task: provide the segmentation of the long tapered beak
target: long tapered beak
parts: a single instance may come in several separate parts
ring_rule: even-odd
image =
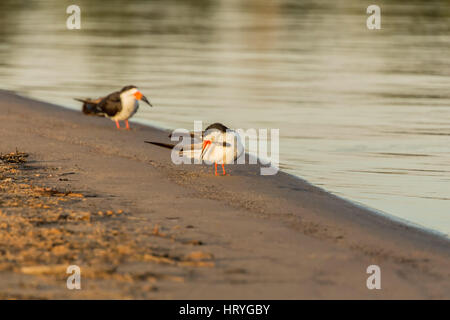
[[[202,146],[201,158],[202,160],[206,149],[211,143],[211,141],[209,140],[204,140]]]
[[[146,97],[139,91],[136,91],[134,94],[134,95],[137,100],[141,100],[145,102],[151,107],[153,107]]]

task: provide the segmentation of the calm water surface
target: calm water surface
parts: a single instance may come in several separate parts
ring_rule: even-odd
[[[70,31],[65,28],[66,7],[74,1],[48,0],[33,1],[1,0],[0,5],[0,88],[14,90],[22,94],[74,108],[81,107],[71,98],[106,94],[127,84],[136,84],[150,98],[155,108],[141,108],[135,119],[168,128],[192,128],[194,119],[207,123],[219,121],[235,128],[279,128],[281,140],[280,154],[281,168],[331,192],[422,226],[450,235],[450,1],[376,1],[382,10],[382,30],[372,31],[366,28],[366,9],[373,1],[350,0],[344,1],[243,0],[139,1],[75,1],[82,9],[82,30]]]

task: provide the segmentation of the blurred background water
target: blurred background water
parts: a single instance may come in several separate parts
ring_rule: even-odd
[[[450,235],[450,1],[438,1],[290,0],[131,0],[127,1],[2,0],[0,4],[0,88],[14,90],[20,94],[78,109],[80,105],[71,97],[97,97],[131,84],[138,85],[154,105],[153,109],[142,106],[135,119],[166,128],[192,128],[194,120],[203,120],[205,124],[218,121],[234,128],[280,128],[280,167],[333,193],[417,224]],[[66,7],[75,3],[81,7],[81,30],[66,30]],[[366,9],[371,3],[381,6],[381,30],[368,30]]]

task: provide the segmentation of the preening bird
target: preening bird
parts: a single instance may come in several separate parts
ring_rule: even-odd
[[[129,130],[130,128],[128,121],[137,111],[139,107],[139,101],[141,100],[147,103],[151,107],[153,106],[144,95],[140,92],[136,86],[131,85],[123,87],[120,91],[114,92],[104,97],[96,99],[82,99],[74,98],[78,101],[83,102],[82,110],[84,114],[110,118],[112,120],[116,122],[117,129],[121,129],[119,121],[125,121],[126,129]]]
[[[244,147],[238,133],[220,123],[214,123],[206,128],[202,133],[201,137],[199,137],[201,141],[199,142],[184,146],[180,151],[180,155],[193,159],[198,159],[210,164],[214,163],[215,167],[215,174],[217,177],[217,165],[221,163],[224,176],[226,173],[224,165],[232,163],[244,153]],[[147,141],[144,142],[172,149],[176,145]],[[194,134],[190,134],[194,139],[198,138]]]

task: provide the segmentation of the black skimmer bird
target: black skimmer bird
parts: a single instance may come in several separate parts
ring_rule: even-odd
[[[142,100],[152,107],[151,103],[148,100],[137,88],[136,86],[131,85],[123,87],[120,91],[114,92],[104,97],[96,99],[74,99],[83,103],[82,110],[84,114],[105,117],[107,117],[116,122],[117,129],[121,129],[119,121],[125,121],[126,129],[129,130],[130,128],[128,121],[137,111],[139,107],[139,101]]]
[[[215,167],[215,175],[218,176],[217,165],[221,163],[223,175],[226,175],[225,166],[223,165],[232,163],[244,153],[244,148],[239,134],[235,131],[228,128],[220,123],[214,123],[206,128],[203,132],[201,137],[201,143],[194,143],[190,145],[186,145],[180,150],[180,155],[193,159],[198,159],[210,164],[214,163]],[[176,145],[147,141],[144,142],[172,149]],[[191,137],[196,138],[194,133],[191,133]]]

